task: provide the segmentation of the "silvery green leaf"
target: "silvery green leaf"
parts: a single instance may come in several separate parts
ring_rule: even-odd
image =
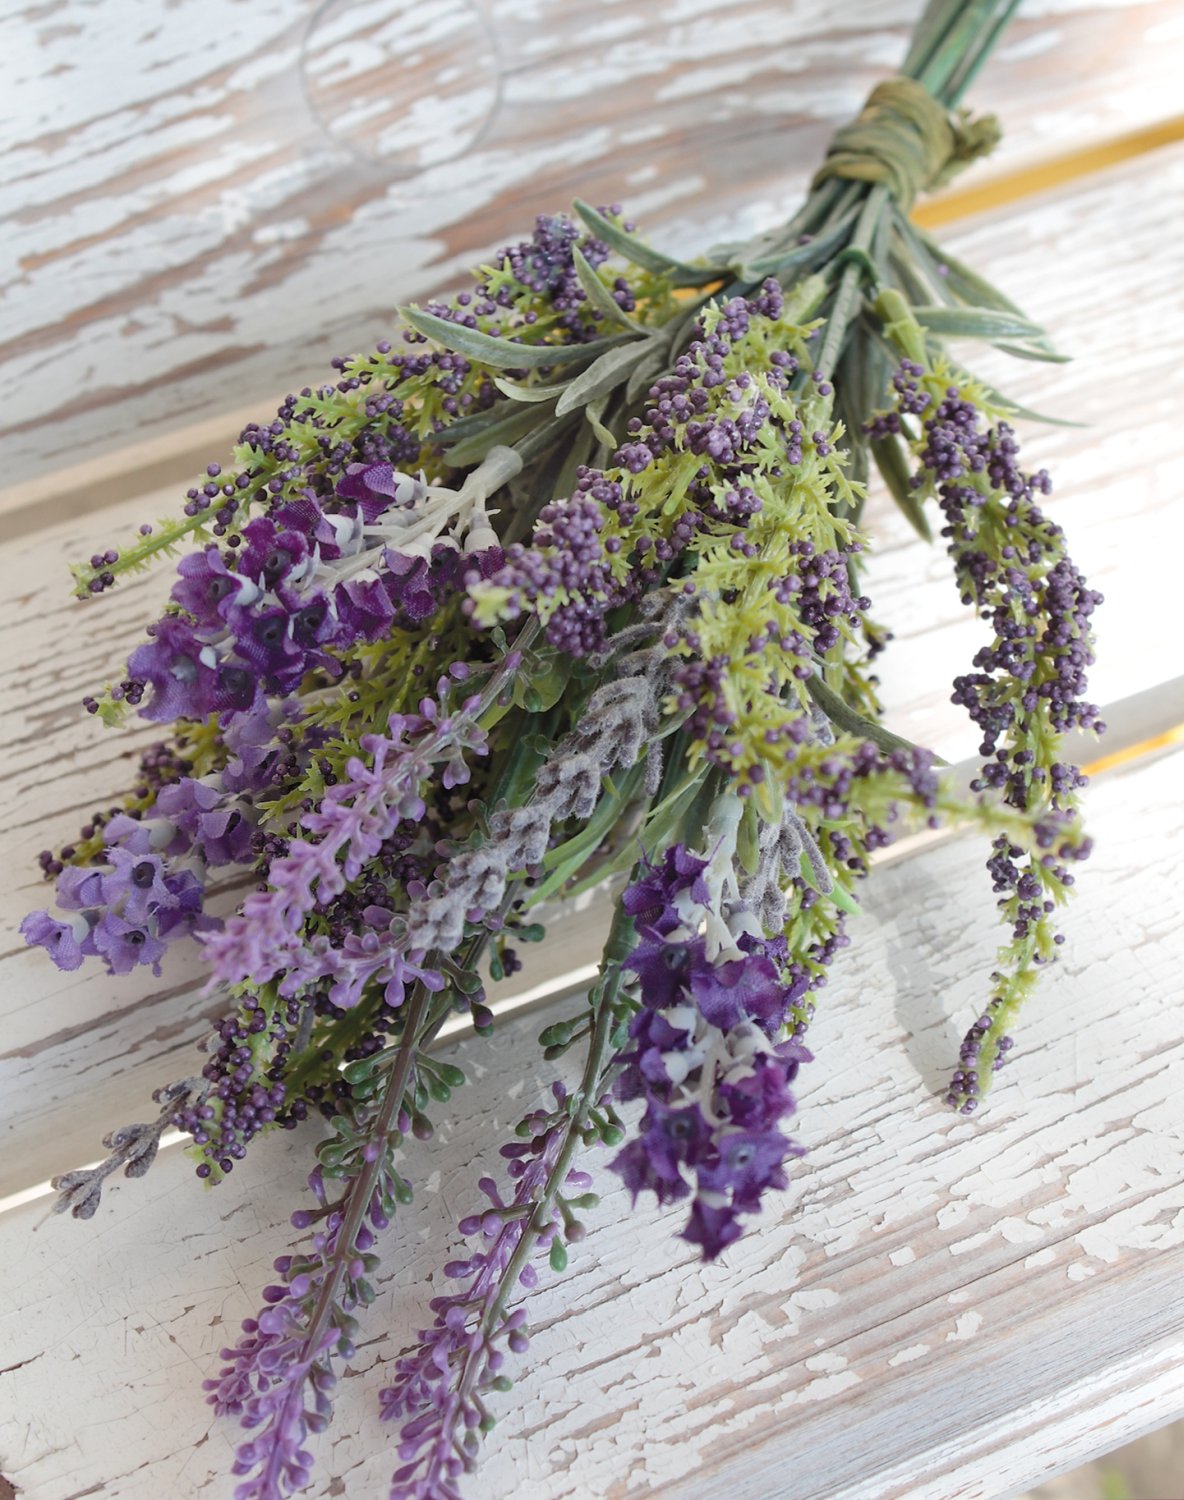
[[[901,226],[903,234],[931,256],[935,265],[944,268],[942,279],[952,292],[962,300],[978,306],[1025,317],[1021,309],[996,288],[958,259],[950,255],[929,236],[905,220]]]
[[[815,674],[806,683],[811,695],[833,724],[846,731],[870,741],[885,751],[906,750],[911,751],[916,748],[911,742],[889,731],[878,721],[867,718],[851,707]],[[947,765],[944,760],[934,756],[936,764]]]
[[[1088,424],[1046,415],[1023,406],[979,379],[977,382],[989,400],[994,404],[1005,409],[1013,416],[1047,425],[1076,428],[1085,428]]]
[[[645,332],[618,304],[610,291],[578,247],[573,249],[573,263],[581,286],[591,306],[604,317],[634,333]]]
[[[831,253],[849,236],[855,221],[855,214],[848,214],[835,226],[802,244],[745,262],[738,270],[738,274],[743,280],[760,281],[771,275],[783,277],[794,271],[806,272],[830,257]]]
[[[629,407],[647,393],[656,377],[663,372],[668,363],[666,346],[660,346],[646,352],[632,372],[625,390],[625,401]]]
[[[626,346],[613,348],[600,355],[589,367],[574,377],[566,386],[556,405],[556,414],[562,416],[576,409],[590,400],[607,393],[625,381],[647,351],[648,340],[634,340]]]
[[[594,235],[635,265],[669,277],[674,286],[700,286],[720,278],[726,274],[726,268],[709,266],[695,266],[659,252],[630,234],[584,201],[576,199],[573,208]]]
[[[932,287],[927,279],[919,270],[913,258],[906,253],[898,253],[895,246],[888,263],[888,280],[896,285],[909,302],[914,307],[928,304],[929,300],[939,288]]]
[[[619,445],[613,433],[604,423],[604,413],[608,403],[607,394],[589,402],[584,409],[584,417],[602,445],[612,453]]]
[[[518,369],[586,362],[607,345],[619,341],[623,335],[582,345],[530,345],[495,337],[453,322],[418,308],[412,307],[401,310],[401,317],[408,325],[446,348],[478,363],[496,369]]]
[[[565,431],[570,433],[572,425],[572,417],[552,418],[531,429],[514,445],[524,465],[531,462],[545,452],[558,441]]]
[[[454,443],[486,431],[505,418],[506,410],[504,403],[499,403],[492,408],[477,412],[454,420],[448,424],[447,431],[439,437],[442,442]]]
[[[493,377],[493,385],[513,401],[521,403],[539,403],[556,399],[566,390],[568,382],[529,384],[518,383],[505,377]]]
[[[962,337],[987,340],[993,342],[1000,339],[1014,338],[1038,340],[1044,338],[1044,331],[1018,314],[991,309],[975,308],[958,308],[924,305],[911,307],[912,312],[917,321],[930,332],[943,337]]]
[[[994,347],[1017,358],[1042,362],[1062,364],[1071,362],[1071,357],[1056,352],[1043,343],[1021,347],[1009,343],[995,342]]]

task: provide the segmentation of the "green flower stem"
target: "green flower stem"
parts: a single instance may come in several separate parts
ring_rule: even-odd
[[[633,920],[618,908],[602,957],[601,976],[588,999],[594,1018],[580,1084],[566,1102],[569,1113],[562,1144],[531,1215],[501,1277],[497,1293],[485,1311],[477,1330],[483,1337],[465,1356],[457,1388],[462,1406],[471,1398],[483,1363],[484,1344],[493,1333],[510,1294],[550,1218],[557,1197],[589,1123],[589,1118],[615,1054],[611,1045],[616,1000],[622,981],[621,965],[634,944]]]
[[[372,1159],[364,1159],[361,1169],[348,1188],[348,1203],[339,1232],[332,1266],[323,1282],[305,1333],[304,1350],[316,1348],[322,1332],[330,1319],[348,1266],[355,1256],[355,1243],[387,1156],[388,1144],[422,1039],[421,1027],[429,1007],[429,992],[418,984],[410,1000],[404,1032],[377,1114],[368,1132],[371,1141],[380,1144]],[[295,1388],[303,1397],[303,1386]]]
[[[922,84],[940,102],[950,109],[957,103],[982,65],[1018,4],[1018,0],[955,0],[932,7],[933,33],[929,33],[930,12],[923,19],[920,29],[924,38],[920,47],[912,48],[902,71]]]

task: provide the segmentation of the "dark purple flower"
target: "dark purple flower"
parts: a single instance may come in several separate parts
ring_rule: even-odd
[[[152,687],[152,697],[141,711],[143,717],[160,722],[204,716],[203,705],[213,688],[215,671],[202,660],[203,644],[190,623],[179,617],[166,615],[155,625],[153,639],[132,652],[128,662],[129,676]]]
[[[193,617],[199,626],[207,630],[217,630],[224,625],[230,609],[245,592],[256,592],[246,579],[230,571],[217,544],[211,544],[202,551],[187,555],[179,561],[177,569],[179,577],[171,592],[171,598]]]
[[[263,593],[273,592],[295,572],[301,573],[310,553],[309,539],[301,530],[281,528],[271,517],[257,517],[242,528],[242,537],[245,544],[237,554],[235,571],[239,577],[252,583]]]
[[[711,1131],[698,1105],[670,1108],[654,1099],[645,1115],[641,1136],[627,1145],[610,1164],[620,1175],[635,1199],[645,1189],[654,1191],[660,1205],[675,1201],[689,1194],[690,1188],[681,1170],[683,1166],[694,1167],[705,1158],[711,1141]]]
[[[684,890],[693,902],[706,907],[710,898],[708,887],[701,878],[709,863],[707,859],[694,854],[680,844],[667,849],[660,865],[647,865],[644,874],[626,889],[622,898],[623,909],[641,925],[664,934],[680,924],[673,907],[676,899]]]
[[[361,574],[339,585],[335,592],[336,611],[343,627],[351,639],[373,641],[383,637],[395,616],[395,610],[383,578],[371,570],[368,574]]]
[[[336,492],[340,497],[357,501],[362,515],[367,523],[373,523],[392,505],[408,505],[413,503],[422,490],[422,482],[395,470],[389,462],[373,464],[349,464],[345,475],[338,482]]]
[[[701,1164],[697,1176],[699,1193],[730,1194],[736,1212],[755,1212],[759,1210],[761,1194],[769,1187],[784,1188],[788,1182],[781,1165],[791,1150],[789,1141],[779,1130],[740,1130],[723,1136],[715,1142],[714,1160]]]
[[[677,847],[668,850],[661,864],[647,867],[623,896],[624,909],[642,914],[636,947],[623,966],[637,976],[642,1004],[629,1021],[629,1043],[618,1056],[621,1069],[614,1091],[619,1099],[643,1098],[647,1105],[639,1133],[611,1163],[635,1197],[647,1188],[666,1204],[696,1192],[686,1237],[699,1245],[710,1260],[739,1236],[738,1216],[758,1211],[763,1191],[786,1186],[783,1160],[800,1152],[778,1128],[797,1108],[789,1084],[810,1055],[797,1039],[775,1042],[802,987],[784,941],[743,936],[731,946],[741,957],[710,960],[701,928],[727,930],[711,893],[725,882],[717,861],[734,856],[723,834],[710,861]],[[723,808],[720,827],[726,827],[731,809]]]
[[[767,958],[747,954],[743,959],[712,965],[705,958],[692,964],[690,976],[691,993],[700,1011],[709,1024],[726,1031],[748,1018],[763,1022],[783,1020],[786,1008],[785,990],[772,963]]]
[[[682,1234],[682,1238],[701,1247],[704,1260],[713,1261],[731,1244],[740,1238],[743,1232],[738,1222],[735,1210],[729,1205],[716,1205],[697,1196],[692,1205],[691,1212],[687,1225]]]

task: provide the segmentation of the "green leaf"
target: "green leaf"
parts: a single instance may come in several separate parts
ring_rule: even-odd
[[[834,880],[831,889],[825,897],[841,910],[850,915],[859,915],[861,911],[860,905],[853,895],[844,888],[839,881]],[[811,884],[808,858],[803,852],[802,859],[802,875],[807,884]]]
[[[492,381],[498,390],[515,402],[532,404],[555,400],[567,389],[568,382],[528,384],[519,383],[502,376],[495,376]]]
[[[967,265],[951,255],[923,230],[906,220],[899,226],[903,235],[924,249],[932,257],[936,267],[944,267],[945,273],[942,279],[951,291],[962,301],[984,308],[1011,313],[1026,320],[1026,316],[1019,307]]]
[[[760,819],[750,799],[745,806],[737,834],[736,854],[741,868],[750,876],[756,873],[759,863],[759,839]]]
[[[556,406],[556,415],[562,416],[611,391],[626,380],[645,354],[647,341],[637,340],[628,345],[607,350],[591,365],[568,383]]]
[[[607,395],[590,401],[584,408],[584,417],[599,441],[611,454],[616,450],[619,444],[613,433],[604,423],[603,418],[609,399]]]
[[[1071,362],[1071,356],[1062,355],[1045,346],[1034,346],[1020,347],[1008,343],[996,342],[994,346],[1001,351],[1021,359],[1058,364],[1066,364]]]
[[[920,537],[927,542],[933,542],[932,534],[920,500],[910,483],[911,478],[903,445],[894,436],[870,443],[870,450],[880,473],[898,506]]]
[[[645,352],[631,373],[625,392],[625,401],[627,406],[631,406],[643,395],[647,393],[655,378],[663,372],[668,364],[668,345],[663,341],[655,340],[653,346]]]
[[[925,358],[924,337],[911,308],[899,291],[890,287],[883,287],[873,304],[873,309],[882,326],[884,336],[890,341],[891,351],[894,360],[901,354],[917,363],[923,363]]]
[[[906,750],[911,751],[917,748],[912,742],[894,734],[878,722],[867,718],[851,707],[818,676],[814,675],[807,682],[808,692],[834,725],[845,731],[870,741],[885,751]],[[935,756],[936,764],[945,765],[945,761]]]
[[[831,254],[851,233],[856,217],[856,213],[849,213],[831,228],[806,241],[789,249],[776,251],[747,262],[735,269],[742,280],[761,281],[768,276],[787,277],[793,272],[804,272],[831,258]]]
[[[1011,415],[1043,424],[1071,428],[1086,428],[1089,424],[1051,416],[1034,411],[1016,402],[979,379],[978,383],[990,401],[996,405],[1006,409]]]
[[[669,278],[673,286],[701,286],[726,276],[726,268],[707,266],[695,266],[654,250],[582,200],[576,199],[573,206],[576,212],[593,234],[633,264]]]
[[[991,309],[975,308],[953,308],[930,305],[912,307],[912,313],[916,320],[930,332],[945,337],[964,337],[994,341],[1005,338],[1040,339],[1044,337],[1043,330],[1018,314]]]
[[[526,344],[492,336],[415,307],[400,310],[400,316],[409,326],[446,348],[487,367],[497,369],[512,369],[580,363],[594,357],[607,344],[617,342],[621,336],[579,345]]]
[[[818,878],[807,854],[803,848],[799,862],[801,878],[808,887],[836,904],[840,911],[852,916],[860,916],[860,904],[851,893],[835,880],[831,880],[829,891],[822,891],[818,887]]]
[[[588,299],[589,304],[605,318],[634,333],[645,332],[616,301],[611,292],[588,261],[579,248],[575,247],[573,251],[573,262],[580,284]]]
[[[554,424],[547,423],[547,414],[530,405],[515,405],[510,414],[448,447],[446,455],[448,463],[455,467],[467,467],[481,462],[492,447],[499,445],[512,446],[537,428]],[[450,430],[445,430],[437,440],[449,444]]]

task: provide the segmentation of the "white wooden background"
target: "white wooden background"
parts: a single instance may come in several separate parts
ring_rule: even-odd
[[[5,112],[0,379],[6,497],[0,503],[4,867],[0,871],[0,1196],[88,1159],[105,1129],[140,1116],[153,1084],[183,1073],[211,1010],[183,959],[160,981],[57,974],[15,934],[21,914],[44,900],[33,859],[128,782],[130,749],[151,736],[103,733],[76,705],[134,643],[165,580],[139,580],[91,607],[70,602],[64,564],[170,505],[196,457],[222,457],[241,414],[384,332],[390,312],[575,194],[624,201],[667,244],[687,249],[786,209],[834,124],[899,56],[916,3],[762,5],[535,0],[413,8],[404,4],[69,4],[0,16]],[[631,1217],[614,1179],[568,1274],[534,1295],[535,1342],[470,1494],[585,1497],[647,1494],[992,1500],[1184,1412],[1184,1117],[1179,994],[1183,759],[1178,751],[1099,776],[1089,802],[1099,846],[1068,922],[1069,943],[983,1116],[952,1120],[933,1095],[982,994],[996,937],[980,847],[957,838],[879,870],[811,1040],[820,1058],[803,1078],[799,1137],[810,1149],[782,1203],[714,1268],[700,1268],[653,1211]],[[0,1214],[0,1472],[33,1500],[228,1494],[229,1426],[210,1423],[199,1382],[256,1298],[303,1180],[309,1141],[269,1141],[207,1200],[175,1151],[142,1183],[117,1183],[93,1224],[40,1220],[45,1199]],[[1106,601],[1094,690],[1123,731],[1140,693],[1139,724],[1156,733],[1184,720],[1175,561],[1181,547],[1184,146],[1160,149],[944,230],[955,250],[1004,284],[1076,359],[1064,368],[991,362],[991,377],[1025,403],[1094,425],[1025,432],[1030,458],[1055,470],[1053,510]],[[989,176],[1162,120],[1177,108],[1184,6],[1039,0],[1024,15],[973,100],[1004,113],[1009,136]],[[312,1494],[384,1494],[373,1392],[423,1314],[425,1278],[453,1251],[447,1225],[470,1206],[475,1169],[528,1102],[513,1082],[529,1016],[488,1042],[452,1044],[474,1083],[466,1115],[424,1162],[420,1200],[390,1238],[387,1278]],[[979,640],[949,584],[943,555],[923,549],[878,501],[871,516],[881,544],[868,587],[896,638],[883,670],[892,725],[957,759],[975,747],[945,687]],[[581,962],[596,938],[576,928],[563,950]]]

